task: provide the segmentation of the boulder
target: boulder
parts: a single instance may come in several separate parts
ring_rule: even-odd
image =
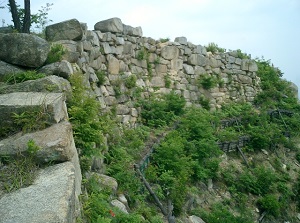
[[[187,38],[185,37],[176,37],[174,41],[175,42],[177,42],[183,45],[187,45]]]
[[[46,35],[46,39],[49,41],[69,40],[75,40],[73,41],[81,40],[83,36],[83,31],[80,22],[76,19],[72,19],[70,20],[69,20],[47,26],[45,31]]]
[[[74,155],[78,155],[77,154],[73,138],[72,125],[68,122],[61,122],[43,130],[23,135],[17,134],[13,136],[0,141],[0,156],[13,156],[21,152],[21,153],[26,151],[28,147],[27,145],[28,141],[33,140],[35,144],[40,148],[37,152],[37,158],[40,163],[46,163],[53,162],[55,163],[60,162],[71,161]]]
[[[78,194],[76,194],[75,171],[73,164],[70,162],[66,162],[42,169],[34,182],[31,186],[5,195],[0,200],[0,223],[13,223],[17,222],[28,223],[51,223],[55,222],[66,223],[72,223],[76,221],[77,214],[79,209]]]
[[[190,223],[205,223],[200,217],[193,215],[191,217],[190,215],[188,219]]]
[[[179,54],[179,49],[175,46],[166,46],[162,48],[161,51],[161,55],[164,59],[169,60],[171,60],[175,58],[178,58]]]
[[[5,94],[15,92],[44,92],[61,93],[65,93],[65,94],[69,99],[71,97],[72,91],[70,83],[66,79],[56,76],[52,75],[40,79],[34,80],[30,80],[20,83],[12,85],[7,85],[0,87],[0,94]]]
[[[206,57],[202,56],[204,55],[196,54],[192,54],[188,59],[188,64],[193,65],[203,66],[203,67],[207,64],[207,60]]]
[[[122,212],[126,214],[128,214],[128,212],[126,208],[125,204],[124,204],[120,201],[116,199],[115,199],[111,201],[111,205],[117,208]]]
[[[59,44],[63,46],[65,50],[63,56],[62,54],[62,59],[65,60],[66,60],[71,63],[76,63],[80,55],[80,52],[77,51],[77,45],[78,43],[72,40],[58,40],[60,41],[53,42],[53,45]]]
[[[65,98],[64,94],[60,93],[38,92],[15,92],[12,93],[0,95],[0,122],[4,126],[10,126],[14,127],[16,124],[14,123],[13,114],[20,115],[24,114],[26,112],[37,112],[42,115],[44,115],[45,120],[49,123],[57,123],[68,118],[68,116],[65,102]]]
[[[117,183],[116,179],[113,178],[109,176],[103,174],[95,173],[93,172],[91,176],[88,177],[95,176],[98,181],[99,185],[103,186],[103,187],[111,189],[111,190],[114,194],[116,192],[118,187],[118,183]]]
[[[10,64],[3,61],[0,61],[0,82],[1,80],[1,76],[3,76],[9,74],[14,74],[24,72],[24,70],[16,66]]]
[[[73,70],[72,66],[68,61],[64,60],[61,60],[63,61],[53,63],[42,67],[43,68],[39,69],[39,73],[43,73],[47,75],[54,75],[62,77],[66,79],[67,79],[73,74]]]
[[[123,23],[123,33],[126,35],[141,37],[142,37],[143,34],[142,29],[141,27],[137,27],[135,28],[128,25],[124,25]]]
[[[50,49],[50,47],[47,41],[35,35],[28,34],[24,33],[12,33],[10,34],[0,34],[0,44],[1,48],[0,53],[0,60],[2,60],[9,63],[26,67],[30,67],[35,68],[42,66],[46,60]]]
[[[191,65],[185,64],[183,64],[183,69],[186,74],[190,75],[194,75],[195,73],[194,69]]]
[[[121,20],[122,19],[116,18],[113,18],[109,19],[98,22],[94,25],[94,29],[103,32],[121,33],[123,32],[124,28],[123,29],[123,24]]]
[[[111,74],[119,74],[120,68],[120,64],[118,59],[111,55],[110,54],[107,58],[108,62],[108,72]]]

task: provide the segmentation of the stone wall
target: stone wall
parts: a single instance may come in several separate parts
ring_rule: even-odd
[[[74,26],[74,19],[53,25],[48,28],[48,40],[53,40],[52,36],[60,30],[60,37],[56,37],[54,44],[62,44],[68,51],[64,57],[68,61],[77,65],[84,74],[103,109],[116,108],[121,122],[134,124],[137,120],[139,115],[139,109],[133,106],[138,91],[146,99],[150,93],[168,93],[173,90],[186,99],[188,105],[201,105],[200,100],[207,99],[212,110],[218,108],[225,102],[236,101],[243,101],[252,102],[259,89],[260,78],[256,75],[257,65],[252,59],[240,59],[240,54],[236,51],[225,53],[208,53],[205,47],[188,42],[185,37],[177,37],[173,42],[169,41],[165,42],[148,37],[143,37],[141,27],[134,28],[123,24],[118,17],[95,23],[95,31],[87,30],[86,24],[82,24],[80,29],[78,20]],[[213,88],[205,89],[200,83],[201,78],[210,78],[218,83]],[[99,80],[99,74],[105,74],[105,81]],[[135,87],[129,84],[130,80],[135,80]],[[76,25],[78,34],[74,35]],[[60,27],[68,27],[65,31]],[[71,29],[73,36],[68,34]],[[77,36],[82,37],[79,41]]]

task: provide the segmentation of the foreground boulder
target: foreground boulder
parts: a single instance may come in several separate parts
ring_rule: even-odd
[[[72,19],[70,20],[69,20],[54,24],[46,27],[46,31],[45,29],[46,35],[46,39],[49,41],[54,42],[52,41],[67,40],[75,40],[73,41],[81,40],[83,36],[83,31],[80,22],[76,19]]]
[[[67,110],[65,100],[65,95],[61,93],[33,92],[15,92],[13,93],[0,95],[0,121],[2,122],[2,126],[11,125],[15,125],[12,115],[16,114],[20,115],[25,112],[32,113],[33,115],[37,113],[46,115],[46,119],[48,123],[57,123],[68,118]]]
[[[0,199],[0,223],[55,223],[72,223],[76,221],[78,210],[78,195],[76,192],[75,166],[70,162],[66,162],[64,163],[55,165],[42,170],[34,182],[33,185],[5,195]]]
[[[0,141],[0,156],[13,156],[26,151],[28,146],[27,145],[30,140],[33,140],[36,146],[37,146],[41,149],[38,150],[36,155],[39,163],[45,163],[54,162],[54,163],[67,161],[71,161],[74,155],[77,155],[75,144],[73,138],[73,134],[71,124],[68,122],[61,122],[43,130],[32,133],[29,133],[21,136],[18,134]]]
[[[3,61],[0,61],[0,79],[1,81],[1,76],[2,76],[14,73],[14,74],[24,72],[24,70],[16,66],[10,64]]]
[[[103,32],[121,33],[123,33],[123,24],[121,20],[122,19],[116,18],[113,18],[105,20],[99,22],[94,25],[94,29]]]
[[[71,95],[72,90],[69,81],[61,77],[51,75],[46,77],[35,80],[29,80],[24,82],[11,85],[6,85],[0,86],[0,94],[5,94],[15,92],[46,92],[59,93],[63,93],[67,95],[68,99]]]
[[[62,77],[66,79],[67,79],[73,74],[73,70],[72,66],[68,61],[64,60],[62,60],[62,61],[49,64],[43,67],[38,71],[41,73],[43,73],[47,75],[54,75]]]
[[[23,33],[11,33],[9,34],[0,34],[0,44],[1,48],[0,53],[0,60],[2,60],[9,63],[26,67],[30,67],[35,68],[42,66],[46,60],[50,49],[50,47],[47,41],[37,36],[29,34]]]

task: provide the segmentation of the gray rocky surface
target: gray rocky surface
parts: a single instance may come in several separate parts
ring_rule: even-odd
[[[75,186],[75,170],[74,165],[70,162],[65,162],[65,163],[54,165],[41,170],[33,184],[33,185],[5,195],[0,199],[0,223],[57,223],[75,223],[78,206],[78,204]]]

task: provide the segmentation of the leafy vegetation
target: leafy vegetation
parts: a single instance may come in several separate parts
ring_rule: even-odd
[[[226,49],[225,48],[221,48],[215,43],[209,43],[207,47],[206,45],[206,49],[209,53],[210,52],[214,54],[218,52],[218,53],[222,53],[226,52]]]
[[[261,213],[266,211],[266,218],[287,219],[293,219],[288,213],[291,205],[299,206],[299,180],[292,177],[294,172],[293,167],[281,168],[285,158],[281,157],[280,152],[289,149],[295,153],[294,159],[298,159],[299,152],[291,139],[298,136],[300,125],[299,120],[299,106],[293,98],[287,82],[280,79],[280,73],[267,62],[258,60],[259,69],[258,73],[262,81],[262,91],[255,100],[256,107],[246,103],[242,104],[229,104],[214,112],[209,112],[209,101],[202,102],[203,108],[185,108],[185,102],[183,98],[173,92],[169,94],[159,96],[154,94],[147,98],[140,98],[136,106],[140,106],[141,125],[134,129],[120,128],[113,122],[99,115],[98,104],[93,104],[95,100],[88,95],[82,84],[71,81],[74,89],[75,99],[70,105],[70,116],[74,125],[75,139],[81,150],[81,162],[85,161],[85,169],[89,170],[90,158],[103,150],[101,139],[105,133],[108,138],[108,151],[104,154],[104,158],[108,174],[116,179],[119,184],[118,192],[125,195],[131,210],[130,215],[125,215],[110,206],[110,201],[114,195],[98,185],[93,178],[85,179],[85,186],[88,192],[88,196],[83,196],[83,209],[87,222],[161,222],[161,218],[156,214],[158,210],[153,203],[153,199],[136,176],[133,166],[140,161],[142,156],[146,153],[145,149],[150,136],[164,132],[165,137],[161,139],[159,144],[154,146],[154,151],[150,158],[150,163],[144,173],[156,194],[165,206],[170,199],[174,206],[174,215],[180,216],[194,185],[200,185],[212,180],[222,192],[230,193],[230,199],[216,200],[207,208],[199,208],[188,210],[188,214],[196,214],[208,222],[252,222],[256,220],[252,210],[258,208]],[[248,166],[244,165],[239,161],[239,165],[225,165],[220,156],[222,152],[216,142],[235,141],[246,134],[250,139],[249,143],[242,149],[245,154],[252,157]],[[269,109],[292,109],[293,115],[287,116],[281,115],[270,116]],[[203,83],[208,89],[214,86],[220,85],[220,79],[216,76],[206,78]],[[276,158],[262,159],[258,155],[262,149],[273,155],[277,153]],[[240,160],[239,156],[233,153],[227,153],[228,163],[232,160]],[[224,128],[220,120],[235,120],[231,126]],[[124,83],[127,88],[132,88],[135,81],[127,78]],[[279,92],[283,92],[287,97],[279,97]],[[116,214],[112,217],[111,212]],[[200,193],[196,187],[196,192]]]
[[[45,64],[49,64],[61,61],[63,56],[66,52],[65,47],[64,49],[63,45],[59,44],[54,44],[51,46],[50,53],[49,51],[48,56],[45,62]]]
[[[158,40],[162,43],[165,43],[171,40],[169,39],[171,38],[161,38]]]

